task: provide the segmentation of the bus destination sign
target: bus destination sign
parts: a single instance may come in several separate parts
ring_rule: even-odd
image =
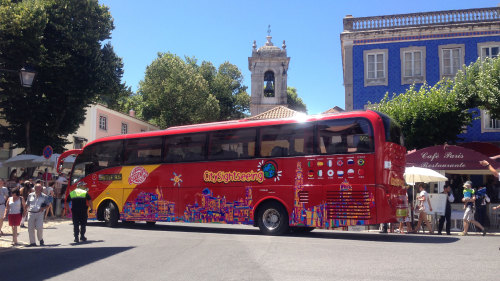
[[[111,181],[122,180],[122,174],[100,174],[98,179],[100,180],[98,181]]]

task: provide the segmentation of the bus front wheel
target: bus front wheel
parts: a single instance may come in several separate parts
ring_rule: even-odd
[[[105,206],[104,213],[104,220],[106,225],[110,227],[116,227],[118,224],[118,212],[116,206],[111,202],[110,201],[106,207]]]
[[[270,235],[279,235],[283,234],[288,231],[289,227],[288,220],[288,216],[286,211],[284,207],[280,204],[276,202],[269,202],[259,208],[258,219],[258,225],[260,230],[263,234]]]

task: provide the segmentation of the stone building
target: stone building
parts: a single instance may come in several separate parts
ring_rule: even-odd
[[[273,45],[271,41],[270,31],[268,31],[267,41],[264,46],[257,49],[255,40],[253,44],[252,56],[248,58],[249,68],[251,72],[251,100],[250,111],[252,116],[265,112],[277,106],[287,106],[287,73],[290,59],[287,55],[285,41],[283,41],[282,48]]]
[[[453,78],[457,72],[465,64],[470,64],[479,58],[498,57],[500,46],[500,7],[390,15],[367,17],[358,17],[346,16],[343,21],[344,31],[340,34],[345,92],[345,110],[363,109],[368,102],[375,103],[380,101],[386,93],[402,93],[413,84],[419,86],[426,82],[432,86],[444,77]],[[461,136],[466,142],[475,141],[490,142],[500,146],[500,120],[491,119],[486,111],[481,111],[479,118],[472,123]]]

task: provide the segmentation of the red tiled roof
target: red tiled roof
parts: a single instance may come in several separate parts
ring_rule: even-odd
[[[247,118],[247,120],[271,119],[276,119],[293,117],[299,115],[305,115],[307,114],[301,112],[295,111],[284,106],[278,106],[269,110],[254,116]]]

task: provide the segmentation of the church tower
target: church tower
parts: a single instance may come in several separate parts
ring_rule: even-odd
[[[268,30],[267,42],[257,50],[256,41],[253,44],[252,56],[248,58],[249,66],[251,73],[251,102],[250,107],[251,117],[269,110],[277,106],[287,106],[287,74],[290,58],[287,57],[285,41],[283,41],[282,50],[271,42],[270,27]]]

